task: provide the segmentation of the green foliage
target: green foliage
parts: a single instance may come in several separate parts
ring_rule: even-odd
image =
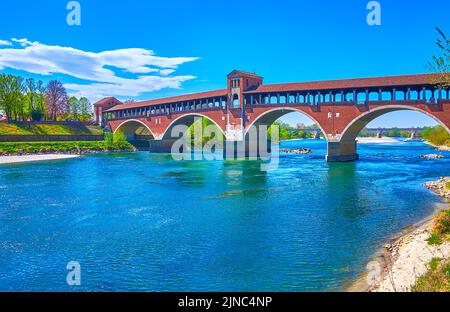
[[[426,241],[431,245],[439,245],[446,241],[450,240],[450,208],[449,210],[443,211],[439,213],[436,217],[434,221],[432,232],[432,234],[428,240]]]
[[[104,135],[104,141],[107,148],[112,149],[114,145],[114,137],[112,133],[110,132],[106,132]]]
[[[23,94],[24,87],[22,78],[17,76],[2,74],[0,74],[0,108],[6,115],[8,121],[13,120],[23,120],[24,115]]]
[[[77,154],[85,152],[90,152],[97,151],[102,152],[119,150],[124,151],[132,151],[135,149],[129,144],[119,146],[113,145],[112,147],[107,145],[105,141],[74,141],[72,142],[42,142],[8,143],[0,142],[0,155],[16,155],[29,154],[52,153],[73,153]]]
[[[450,292],[450,259],[433,258],[428,265],[429,269],[427,273],[419,277],[416,282],[412,289],[413,292]]]
[[[120,149],[125,149],[130,147],[130,143],[128,142],[126,137],[123,132],[119,131],[117,131],[113,136],[113,144],[115,148]]]
[[[203,146],[208,142],[214,139],[214,132],[215,134],[220,133],[222,133],[220,129],[210,120],[207,118],[199,118],[189,127],[188,131],[190,132],[191,140],[191,144],[194,144],[195,138],[194,132],[196,127],[201,128],[202,136],[202,146]],[[211,130],[212,134],[208,135],[206,135],[205,131],[207,128]]]
[[[450,182],[447,182],[446,184],[446,188],[449,189],[450,189]]]
[[[72,96],[68,101],[66,92],[62,83],[58,81],[52,81],[44,87],[43,81],[37,81],[31,78],[27,79],[17,76],[12,75],[0,74],[0,108],[7,117],[8,122],[15,121],[28,121],[30,120],[39,121],[46,117],[52,120],[62,120],[73,119],[83,121],[88,121],[92,119],[92,106],[88,99],[84,97],[78,99]]]
[[[281,140],[300,139],[308,139],[313,137],[313,133],[309,132],[311,131],[305,131],[308,130],[319,130],[318,129],[317,125],[307,126],[301,124],[296,127],[291,126],[288,124],[279,121],[275,121],[272,125],[278,127],[279,131],[279,139]],[[269,127],[268,132],[268,138],[270,138],[271,132]]]
[[[447,144],[450,139],[450,135],[443,126],[439,125],[435,127],[426,127],[426,128],[422,130],[421,135],[422,138],[430,142],[435,145],[439,146]]]

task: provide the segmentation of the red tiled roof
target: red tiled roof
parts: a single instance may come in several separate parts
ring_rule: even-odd
[[[94,102],[94,106],[101,106],[105,104],[109,104],[112,101],[119,103],[122,103],[114,97],[107,97],[105,98],[104,98],[100,100],[95,103]]]
[[[219,90],[204,92],[172,97],[157,99],[138,102],[127,104],[117,105],[106,111],[114,111],[123,109],[136,108],[148,106],[166,104],[185,101],[189,101],[203,99],[207,98],[227,96],[227,89],[222,89],[224,90]]]
[[[418,75],[409,75],[385,77],[363,78],[351,79],[335,80],[311,82],[277,84],[260,85],[256,90],[245,92],[246,94],[268,92],[306,91],[330,90],[337,89],[367,88],[376,87],[387,87],[420,85],[427,84],[431,84],[432,78],[436,75],[430,74],[420,74]]]

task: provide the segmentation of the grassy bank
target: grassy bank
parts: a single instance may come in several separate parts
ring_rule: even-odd
[[[131,151],[135,149],[130,144],[124,145],[119,145],[115,144],[111,145],[107,145],[105,141],[72,141],[70,142],[40,142],[18,143],[0,143],[0,156],[11,155],[36,154],[61,153],[65,153],[82,154],[91,152],[110,151]]]
[[[433,258],[429,264],[429,270],[426,274],[421,276],[417,279],[416,283],[412,288],[412,292],[450,292],[450,259]]]
[[[441,212],[435,217],[432,230],[432,234],[428,240],[429,245],[440,245],[445,242],[450,241],[450,209]]]
[[[101,127],[97,126],[71,125],[45,124],[5,124],[1,123],[0,126],[0,135],[102,135],[103,131]]]
[[[128,142],[127,142],[125,137],[120,131],[115,134],[107,133],[104,141],[80,141],[58,142],[0,142],[0,156],[11,155],[36,154],[63,153],[80,154],[84,154],[92,152],[109,151],[133,151],[136,149]]]

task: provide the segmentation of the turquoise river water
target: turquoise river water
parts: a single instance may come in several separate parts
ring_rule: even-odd
[[[441,200],[423,187],[422,183],[450,174],[450,153],[445,153],[446,159],[424,160],[418,155],[435,151],[421,142],[382,144],[359,144],[361,160],[353,163],[325,163],[324,158],[326,145],[324,141],[307,140],[283,142],[282,147],[308,147],[313,149],[312,155],[282,155],[278,170],[262,172],[258,161],[173,161],[171,156],[142,153],[92,155],[68,160],[0,166],[0,291],[339,291],[364,271],[366,264],[383,241],[432,213]],[[71,287],[66,284],[67,264],[71,261],[79,261],[81,268],[81,286]]]

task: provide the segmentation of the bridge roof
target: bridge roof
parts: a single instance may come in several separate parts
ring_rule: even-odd
[[[294,83],[274,84],[260,85],[257,89],[246,92],[246,94],[259,93],[269,93],[295,91],[313,91],[328,90],[351,89],[371,88],[382,87],[402,87],[418,85],[431,85],[432,78],[437,75],[432,74],[420,74],[416,75],[391,76],[387,77],[361,78],[352,79],[332,80],[325,81],[307,82]]]
[[[190,94],[178,96],[164,98],[144,101],[131,103],[129,104],[125,104],[117,105],[106,111],[108,112],[125,109],[144,107],[148,106],[157,105],[168,104],[178,102],[197,100],[208,98],[217,97],[223,97],[227,96],[227,89],[222,89],[224,90],[219,90],[204,92]]]

